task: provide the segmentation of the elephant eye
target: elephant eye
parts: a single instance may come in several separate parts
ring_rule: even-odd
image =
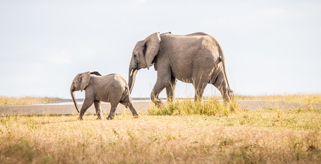
[[[135,59],[137,56],[138,55],[134,55]]]

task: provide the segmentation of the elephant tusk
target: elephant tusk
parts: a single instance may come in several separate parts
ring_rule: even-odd
[[[130,74],[131,77],[133,74],[133,70],[135,69],[131,69]]]
[[[130,72],[130,76],[132,76],[137,69],[133,68],[132,68]]]

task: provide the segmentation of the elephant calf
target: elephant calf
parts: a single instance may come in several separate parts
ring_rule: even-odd
[[[111,74],[102,76],[97,72],[85,72],[83,73],[79,73],[74,79],[71,85],[70,90],[71,95],[78,114],[79,112],[76,101],[75,102],[74,91],[85,90],[85,98],[84,102],[80,111],[79,117],[78,119],[82,120],[84,114],[89,107],[94,103],[94,104],[98,118],[96,119],[101,119],[101,111],[100,107],[101,101],[110,103],[111,107],[109,115],[107,118],[109,120],[114,119],[115,115],[115,111],[119,102],[130,109],[135,119],[139,117],[137,112],[133,106],[131,97],[129,92],[129,88],[126,82],[120,75],[116,74]]]

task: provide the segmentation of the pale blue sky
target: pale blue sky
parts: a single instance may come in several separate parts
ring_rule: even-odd
[[[187,34],[195,32],[205,32],[211,35],[219,41],[225,53],[227,72],[231,87],[237,94],[252,95],[294,93],[321,93],[321,1],[304,0],[300,1],[286,0],[257,1],[251,0],[241,2],[236,0],[228,1],[163,1],[136,0],[128,1],[76,1],[12,1],[0,0],[0,95],[11,96],[42,96],[70,98],[69,89],[72,80],[77,73],[88,71],[98,71],[103,74],[117,73],[128,80],[128,67],[133,47],[140,40],[155,32],[171,32],[177,34]],[[156,80],[156,73],[153,68],[139,71],[132,95],[134,97],[149,97]],[[177,97],[194,97],[193,85],[180,82],[177,86]],[[205,96],[218,95],[218,91],[212,85],[208,85],[205,92]],[[76,97],[83,97],[84,93],[78,93]],[[165,96],[164,90],[161,96]]]

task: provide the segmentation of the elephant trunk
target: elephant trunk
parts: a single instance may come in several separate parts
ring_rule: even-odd
[[[75,99],[74,92],[74,88],[75,87],[71,86],[70,91],[71,96],[76,109],[78,113],[79,113],[79,112],[76,100]]]
[[[138,71],[138,70],[134,68],[130,68],[129,71],[129,75],[128,82],[130,94],[132,92],[135,81],[136,75]]]
[[[137,65],[132,57],[129,67],[129,75],[128,82],[130,94],[132,92],[135,81],[136,75],[138,71],[137,66]]]

